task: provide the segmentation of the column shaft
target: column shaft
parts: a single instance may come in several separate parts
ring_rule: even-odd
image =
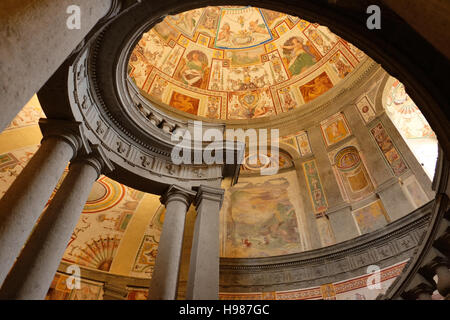
[[[53,137],[43,140],[42,145],[21,173],[16,179],[0,201],[0,284],[2,283],[31,232],[37,220],[41,214],[50,196],[69,161],[74,155],[74,147],[64,139]]]
[[[317,168],[320,168],[319,174],[321,179],[324,190],[325,195],[327,199],[328,204],[328,208],[332,208],[343,204],[344,202],[335,176],[333,172],[332,166],[328,157],[328,153],[321,131],[320,126],[316,126],[308,129],[309,137],[312,151],[317,164]]]
[[[0,94],[1,98],[0,103],[0,133],[7,126],[26,103],[44,84],[96,24],[111,8],[112,0],[79,0],[75,1],[69,0],[23,0],[19,1],[13,0],[3,0],[0,4],[0,37],[2,41],[0,48],[0,84]],[[73,5],[79,6],[80,10],[79,29],[67,27],[76,22],[73,9]]]
[[[69,172],[47,209],[42,216],[5,281],[0,291],[0,299],[13,299],[36,300],[44,299],[56,272],[65,250],[85,204],[94,183],[99,175],[101,168],[101,163],[93,158],[88,161],[82,161],[71,164]]]
[[[183,241],[184,229],[187,211],[190,205],[190,196],[189,192],[177,187],[171,187],[165,196],[161,200],[166,206],[166,210],[163,228],[161,235],[153,274],[148,297],[149,300],[175,300],[177,295],[178,278],[180,266]]]
[[[301,159],[294,160],[294,163],[297,175],[299,187],[300,190],[305,190],[305,192],[301,192],[298,196],[302,198],[303,205],[305,212],[305,217],[307,226],[309,242],[309,246],[307,250],[317,249],[322,247],[320,236],[317,226],[315,213],[310,199],[308,195],[308,189],[302,167],[301,161]]]
[[[393,141],[394,141],[395,145],[410,169],[415,176],[418,182],[429,199],[433,199],[435,197],[435,193],[432,189],[432,183],[430,179],[427,175],[424,169],[418,161],[416,157],[395,126],[387,114],[383,113],[380,117],[380,119],[387,132]]]
[[[366,160],[367,168],[375,182],[376,186],[381,185],[392,178],[392,175],[389,168],[380,151],[378,146],[372,136],[371,136],[369,128],[365,125],[354,105],[348,105],[343,111],[355,138],[357,139],[360,150]]]
[[[219,215],[224,191],[221,189],[210,188],[201,186],[196,199],[197,214],[191,252],[191,256],[189,274],[186,293],[186,299],[191,300],[217,300],[219,291],[220,243],[219,244],[220,220]]]

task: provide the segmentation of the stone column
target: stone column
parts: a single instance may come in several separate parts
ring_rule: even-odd
[[[45,83],[103,16],[112,13],[118,1],[110,0],[60,0],[56,1],[50,0],[2,0],[0,4],[0,38],[2,42],[0,49],[0,84],[0,111],[0,132],[4,130],[27,102]],[[73,5],[78,6],[80,10],[80,20],[79,29],[69,29],[68,22],[73,22]]]
[[[187,286],[186,295],[186,300],[217,300],[219,291],[219,256],[220,246],[219,239],[220,209],[222,204],[224,193],[224,189],[200,186],[195,199],[195,205],[197,209],[197,214],[191,252],[189,275]]]
[[[177,295],[178,278],[180,266],[186,215],[192,201],[193,196],[193,192],[177,186],[171,186],[167,192],[161,198],[161,202],[166,206],[166,210],[163,227],[158,248],[158,252],[150,286],[148,300],[175,300]]]
[[[74,229],[75,228],[93,185],[99,176],[106,163],[108,169],[113,169],[99,147],[95,146],[94,152],[89,155],[83,155],[77,158],[70,164],[69,171],[62,184],[36,226],[13,267],[9,273],[0,290],[0,299],[43,300],[50,286]]]
[[[51,121],[44,118],[40,123],[44,137],[40,148],[4,195],[0,202],[0,284],[2,283],[30,234],[68,163],[76,154],[78,149],[83,145],[82,138],[81,124],[67,121]]]

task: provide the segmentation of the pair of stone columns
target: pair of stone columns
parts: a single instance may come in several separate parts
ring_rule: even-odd
[[[219,214],[223,198],[224,190],[205,186],[199,186],[197,193],[177,186],[171,186],[165,195],[161,197],[161,201],[166,207],[165,219],[159,245],[155,266],[149,291],[149,300],[175,300],[177,296],[178,283],[186,215],[192,201],[196,207],[197,214],[191,253],[189,275],[187,286],[186,299],[205,300],[218,299],[219,285]]]
[[[81,124],[62,121],[41,120],[40,124],[44,137],[40,148],[14,182],[0,201],[0,284],[1,282],[0,299],[44,299],[74,229],[94,183],[104,168],[113,169],[100,148],[95,145],[92,149],[83,143]],[[42,213],[46,204],[64,171],[70,160],[69,172],[46,210]]]

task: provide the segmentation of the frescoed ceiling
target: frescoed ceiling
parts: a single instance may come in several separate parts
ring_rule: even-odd
[[[363,52],[334,34],[326,27],[278,12],[252,7],[228,7],[201,8],[166,17],[163,21],[144,34],[131,55],[129,63],[129,76],[145,94],[172,107],[190,114],[212,119],[232,120],[257,118],[275,115],[295,109],[315,99],[335,86],[350,73],[366,56]]]

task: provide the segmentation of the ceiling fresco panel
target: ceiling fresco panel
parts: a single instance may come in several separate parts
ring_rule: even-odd
[[[227,6],[201,8],[166,17],[163,21],[144,34],[133,51],[129,63],[128,74],[137,87],[154,99],[186,113],[211,119],[232,120],[246,120],[272,116],[299,108],[330,90],[349,75],[366,56],[357,48],[335,35],[326,27],[279,12],[251,7]],[[175,91],[185,96],[186,106],[172,101]],[[199,102],[194,108],[188,96]],[[212,104],[210,97],[221,100]]]

